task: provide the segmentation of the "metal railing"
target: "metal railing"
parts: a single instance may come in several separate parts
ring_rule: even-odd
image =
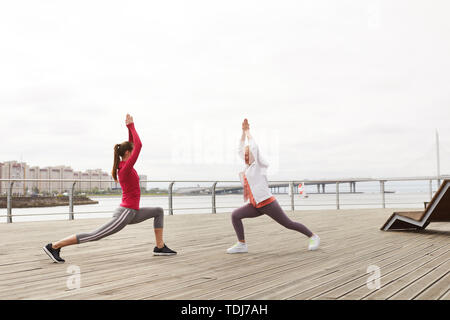
[[[190,209],[211,209],[211,213],[216,214],[218,208],[224,209],[233,207],[217,207],[216,197],[217,193],[217,183],[240,183],[240,181],[232,180],[141,180],[140,183],[168,183],[168,210],[170,215],[173,215],[175,210]],[[335,206],[337,210],[341,210],[340,191],[340,184],[355,183],[374,182],[378,182],[380,186],[380,195],[379,204],[381,208],[386,208],[386,201],[385,182],[391,182],[414,181],[429,181],[429,199],[431,200],[433,196],[433,181],[437,181],[438,185],[442,179],[450,178],[450,176],[425,176],[427,177],[385,178],[344,179],[324,180],[294,180],[288,181],[284,180],[278,181],[269,181],[270,184],[284,184],[289,188],[290,200],[289,206],[291,211],[295,211],[296,207],[295,198],[296,194],[294,190],[295,186],[300,184],[311,185],[316,185],[335,184],[336,204]],[[74,220],[75,214],[102,213],[106,213],[110,211],[78,212],[74,212],[74,194],[77,183],[101,183],[103,184],[108,183],[115,184],[114,180],[100,180],[60,179],[0,179],[0,184],[7,184],[7,210],[6,215],[0,215],[1,218],[6,217],[6,223],[13,223],[12,205],[14,184],[18,182],[24,183],[37,182],[60,183],[61,186],[64,182],[72,184],[68,191],[69,202],[68,211],[69,220]],[[173,202],[174,192],[173,188],[176,183],[211,183],[210,189],[211,191],[211,206],[198,208],[174,208]],[[43,214],[34,214],[20,215],[21,217],[26,216],[43,216],[68,214],[66,213],[47,213]]]

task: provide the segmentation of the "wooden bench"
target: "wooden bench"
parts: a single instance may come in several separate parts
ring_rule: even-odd
[[[395,230],[423,230],[432,222],[450,222],[450,180],[444,180],[440,187],[430,202],[425,204],[425,210],[421,211],[394,212],[380,229],[384,231]]]

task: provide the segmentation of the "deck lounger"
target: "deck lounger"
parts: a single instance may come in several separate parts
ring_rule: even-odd
[[[427,205],[424,211],[396,212],[393,213],[381,228],[382,231],[395,230],[423,230],[432,222],[450,222],[450,180],[444,180],[440,187],[432,199]]]

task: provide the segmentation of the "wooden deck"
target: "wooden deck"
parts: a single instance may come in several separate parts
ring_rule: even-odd
[[[99,241],[66,248],[61,252],[66,264],[53,264],[41,248],[47,243],[77,232],[91,231],[107,219],[0,224],[0,299],[297,299],[450,299],[450,223],[431,223],[424,232],[383,232],[378,229],[394,210],[368,209],[362,210],[300,211],[288,214],[292,218],[305,224],[322,238],[321,248],[314,252],[307,251],[307,238],[280,226],[266,216],[245,220],[246,236],[250,251],[248,254],[228,255],[224,251],[236,241],[229,214],[209,214],[165,216],[165,241],[180,254],[172,257],[152,257],[154,242],[152,221],[129,226],[117,234]],[[81,269],[81,289],[68,290],[66,284],[69,275],[66,270],[72,264]],[[379,266],[381,274],[381,289],[369,290],[366,283],[369,276],[366,269],[371,265]]]

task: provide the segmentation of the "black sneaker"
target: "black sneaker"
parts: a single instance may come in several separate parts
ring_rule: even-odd
[[[164,243],[164,247],[162,248],[155,247],[153,253],[153,255],[158,256],[164,256],[175,255],[178,253],[168,248]]]
[[[58,249],[53,249],[51,243],[50,243],[43,247],[43,249],[52,260],[56,263],[63,263],[66,261],[60,257],[60,248]]]

